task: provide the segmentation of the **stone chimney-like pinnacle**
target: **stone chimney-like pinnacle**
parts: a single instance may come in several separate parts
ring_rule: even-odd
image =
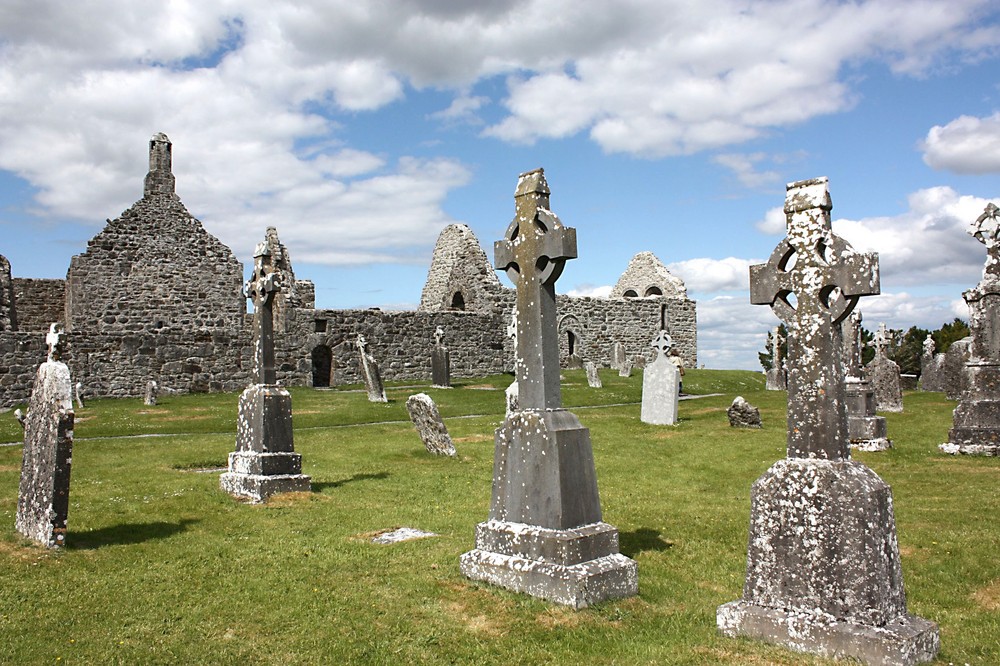
[[[149,144],[149,171],[145,178],[144,189],[144,196],[156,194],[175,194],[175,179],[172,173],[172,145],[168,137],[163,132],[153,135]]]

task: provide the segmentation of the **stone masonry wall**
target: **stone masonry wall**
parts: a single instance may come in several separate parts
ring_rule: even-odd
[[[50,323],[63,322],[65,311],[65,279],[43,279],[13,278],[13,286],[17,307],[18,331],[48,331]]]
[[[9,261],[0,254],[0,331],[6,331],[17,330],[18,326],[15,306],[16,300],[12,283],[11,267]]]

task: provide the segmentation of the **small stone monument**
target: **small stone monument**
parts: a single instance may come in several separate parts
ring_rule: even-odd
[[[775,327],[772,333],[772,367],[766,372],[766,390],[787,390],[786,372],[784,361],[781,355],[781,346],[782,338],[780,332],[780,327]]]
[[[412,395],[406,400],[406,405],[410,418],[416,429],[428,452],[437,455],[456,456],[456,450],[437,407],[432,398],[425,393]]]
[[[157,382],[152,380],[147,382],[144,399],[144,405],[149,406],[155,406],[157,403]]]
[[[727,414],[729,421],[731,427],[761,429],[762,425],[759,409],[753,406],[749,403],[741,396],[737,396],[731,405],[727,410]]]
[[[476,549],[461,555],[461,572],[468,577],[578,608],[605,600],[637,595],[637,563],[619,553],[617,528],[603,522],[589,432],[572,413],[562,408],[559,381],[559,347],[554,286],[568,259],[576,258],[576,230],[565,227],[549,209],[549,190],[541,169],[520,175],[515,195],[516,213],[502,240],[495,243],[496,269],[505,270],[517,288],[518,335],[516,369],[520,409],[510,414],[496,431],[493,487],[489,519],[476,527]]]
[[[788,233],[765,264],[750,266],[751,303],[769,305],[788,327],[788,411],[787,458],[776,463],[753,484],[746,581],[741,599],[718,607],[717,625],[728,636],[747,636],[826,657],[853,658],[872,664],[910,665],[933,660],[941,645],[936,624],[907,613],[890,488],[869,467],[850,459],[841,345],[835,330],[862,296],[879,293],[878,257],[873,253],[858,253],[832,231],[826,178],[790,183],[785,206]]]
[[[848,432],[851,448],[863,451],[882,451],[892,447],[887,435],[887,423],[884,417],[876,416],[876,403],[874,389],[871,382],[865,380],[862,365],[862,318],[860,312],[853,312],[842,321],[839,327],[835,327],[834,335],[840,334],[842,343],[845,389],[848,419]]]
[[[1000,356],[1000,208],[990,202],[982,215],[973,223],[969,233],[987,247],[987,255],[982,278],[977,286],[963,293],[963,297],[969,307],[971,339],[970,354],[965,368],[966,388],[953,414],[953,427],[949,432],[949,440],[939,448],[946,453],[997,456],[1000,452]]]
[[[626,378],[631,377],[633,366],[632,362],[626,359],[622,364],[619,370],[619,376]]]
[[[920,363],[920,389],[924,391],[942,391],[942,383],[940,377],[940,362],[935,353],[935,343],[931,334],[928,334],[923,342]]]
[[[273,494],[289,492],[307,492],[311,488],[310,477],[301,473],[301,455],[294,452],[291,397],[287,390],[277,384],[274,359],[273,317],[272,304],[280,286],[280,274],[274,269],[268,244],[263,242],[256,246],[254,274],[244,287],[244,295],[254,303],[253,343],[254,347],[254,373],[258,382],[245,389],[240,398],[235,452],[229,454],[228,471],[220,476],[220,486],[229,494],[256,502],[264,502]]]
[[[887,349],[892,335],[881,322],[880,326],[874,337],[873,345],[875,349],[875,357],[866,367],[866,374],[874,389],[876,407],[876,411],[898,413],[903,411],[903,407],[900,368],[895,362],[888,358]]]
[[[505,416],[508,417],[514,412],[518,411],[519,407],[518,390],[518,384],[515,379],[508,387],[505,391]]]
[[[672,345],[671,337],[664,331],[660,331],[651,344],[656,351],[656,359],[644,369],[640,421],[655,425],[673,425],[677,423],[680,375],[677,367],[666,355]]]
[[[75,385],[75,400],[77,409],[83,409],[85,405],[83,399],[83,387],[81,382],[77,382]]]
[[[384,403],[388,402],[385,392],[384,386],[379,367],[374,357],[371,353],[367,342],[363,335],[359,333],[356,342],[359,355],[359,362],[367,393],[368,401],[373,402],[379,402]]]
[[[602,388],[603,386],[596,364],[592,361],[587,361],[585,364],[586,375],[589,388]]]
[[[450,351],[443,343],[444,333],[444,329],[439,325],[434,332],[435,343],[432,353],[431,359],[432,369],[432,386],[436,388],[450,388]]]
[[[621,342],[616,341],[612,344],[611,353],[611,368],[614,369],[621,370],[624,366],[626,362],[626,354],[624,346]]]
[[[23,535],[48,547],[59,547],[65,544],[69,500],[73,439],[74,415],[72,401],[72,383],[69,369],[61,360],[64,343],[62,324],[52,323],[46,338],[49,358],[38,369],[24,423],[24,446],[15,527]]]
[[[972,356],[972,335],[951,343],[946,353],[936,355],[942,359],[940,365],[941,387],[947,398],[951,400],[960,400],[968,389],[969,385],[969,362]]]

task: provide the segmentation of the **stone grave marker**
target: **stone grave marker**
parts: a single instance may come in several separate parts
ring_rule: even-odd
[[[541,169],[520,175],[515,195],[516,213],[502,240],[495,242],[496,269],[505,270],[517,289],[518,330],[516,372],[520,404],[496,431],[493,486],[489,519],[476,527],[476,549],[461,555],[461,572],[468,577],[580,609],[603,600],[637,594],[637,563],[619,553],[617,528],[603,522],[589,432],[572,413],[562,408],[559,381],[559,344],[556,317],[555,283],[568,260],[576,257],[576,234],[549,211],[549,189]]]
[[[144,405],[149,406],[155,406],[157,403],[157,384],[154,380],[147,381],[144,398]]]
[[[289,492],[307,492],[311,489],[310,477],[301,473],[301,455],[294,451],[293,438],[291,397],[287,390],[277,384],[274,362],[273,301],[280,288],[280,273],[275,271],[267,241],[256,246],[254,274],[244,287],[244,295],[254,303],[253,329],[254,373],[257,383],[251,385],[240,395],[235,453],[229,453],[228,470],[219,477],[222,489],[234,496],[263,503],[273,494]]]
[[[83,388],[81,382],[77,382],[75,385],[75,400],[77,409],[83,409],[85,405],[83,399]]]
[[[972,357],[972,349],[973,339],[971,335],[952,343],[945,353],[936,355],[941,358],[940,369],[942,389],[948,399],[953,400],[960,400],[969,387],[969,362]]]
[[[60,547],[65,545],[69,501],[73,440],[74,416],[72,401],[72,383],[69,369],[61,359],[65,342],[61,324],[52,323],[46,338],[48,349],[48,359],[39,366],[24,421],[24,445],[15,526],[19,533],[47,547]]]
[[[845,318],[834,331],[835,337],[839,332],[842,342],[845,390],[848,419],[848,434],[851,447],[863,451],[882,451],[892,447],[887,435],[887,423],[884,417],[876,415],[876,402],[874,389],[871,382],[865,380],[862,364],[862,340],[861,313],[855,311]]]
[[[677,366],[666,356],[672,345],[671,337],[664,331],[660,331],[651,344],[656,351],[656,359],[644,369],[640,421],[655,425],[673,425],[677,423],[680,375]]]
[[[731,405],[727,410],[727,414],[729,421],[731,427],[758,429],[762,427],[762,423],[759,410],[746,401],[742,396],[737,396]]]
[[[432,398],[428,394],[421,393],[409,396],[405,404],[411,420],[428,452],[437,455],[456,456],[456,450],[437,407]]]
[[[826,657],[853,658],[872,664],[914,664],[933,660],[941,645],[936,624],[907,613],[890,488],[869,467],[850,459],[841,346],[836,329],[862,296],[879,293],[878,257],[873,253],[858,253],[831,231],[827,180],[823,178],[789,184],[785,206],[788,233],[765,264],[750,266],[751,303],[770,305],[789,330],[787,458],[776,463],[753,484],[747,571],[742,599],[722,605],[716,610],[719,630],[727,636],[747,636]]]
[[[514,412],[518,411],[519,407],[518,390],[518,384],[515,379],[508,387],[505,391],[505,414],[507,418]]]
[[[875,357],[866,367],[867,376],[874,389],[876,407],[877,411],[898,413],[903,411],[902,393],[900,371],[899,365],[887,357],[887,348],[891,341],[891,334],[882,322],[880,326],[874,337],[873,344],[875,351]]]
[[[968,360],[965,367],[965,388],[953,416],[953,426],[948,435],[948,442],[939,447],[946,453],[997,456],[1000,452],[1000,348],[1000,208],[990,202],[968,232],[987,247],[987,256],[981,281],[974,288],[962,293],[970,312],[969,326],[971,334]]]
[[[622,364],[619,370],[619,376],[626,378],[631,377],[633,366],[632,362],[626,359]]]
[[[612,346],[611,353],[611,368],[621,370],[624,366],[626,362],[626,354],[624,346],[621,342],[615,341]]]
[[[593,361],[587,361],[585,365],[586,375],[589,388],[604,388],[596,365]]]
[[[772,332],[772,367],[766,373],[766,390],[787,390],[786,371],[784,360],[781,355],[781,347],[782,337],[780,333],[780,327],[775,327]]]
[[[431,359],[432,369],[432,385],[436,388],[450,388],[450,351],[443,343],[444,333],[444,329],[439,325],[434,332],[435,343],[432,353]]]
[[[941,391],[942,387],[940,362],[935,352],[935,343],[931,334],[928,334],[922,346],[922,352],[920,362],[920,380],[919,385],[921,390],[928,391]]]
[[[363,335],[359,333],[356,341],[359,357],[359,362],[367,393],[368,401],[373,402],[388,402],[385,392],[384,385],[378,364],[371,352],[368,344]]]

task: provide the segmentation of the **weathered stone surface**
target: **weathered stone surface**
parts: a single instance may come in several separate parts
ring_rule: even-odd
[[[843,357],[845,376],[845,390],[844,397],[847,406],[848,426],[848,437],[852,448],[868,452],[888,450],[893,445],[887,436],[887,423],[885,418],[876,415],[877,405],[873,383],[864,378],[864,370],[862,364],[861,313],[856,311],[841,322],[840,327],[834,330],[835,335],[839,330],[842,340]]]
[[[83,409],[85,405],[84,406],[83,393],[83,387],[81,382],[77,382],[75,385],[75,400],[77,409]]]
[[[620,369],[619,374],[620,377],[624,377],[626,378],[631,377],[633,366],[632,361],[626,360]]]
[[[936,356],[941,359],[940,366],[942,389],[945,393],[947,398],[953,400],[960,400],[968,388],[969,379],[967,366],[972,357],[972,337],[970,336],[952,343],[947,352]]]
[[[656,351],[656,359],[643,370],[643,385],[640,418],[642,422],[657,425],[673,425],[677,423],[680,375],[677,366],[665,355],[672,343],[671,338],[664,330],[651,342]]]
[[[24,421],[24,444],[15,527],[24,536],[48,547],[64,546],[68,517],[73,438],[74,414],[72,407],[72,385],[69,368],[60,360],[62,340],[56,324],[52,324],[47,340],[50,348],[49,357],[38,369],[27,414]]]
[[[605,600],[637,594],[636,563],[618,552],[617,529],[603,523],[589,433],[573,414],[561,408],[554,285],[568,259],[576,257],[575,230],[564,227],[548,207],[549,191],[541,169],[521,175],[515,195],[516,214],[502,241],[496,243],[496,267],[506,271],[517,286],[517,383],[521,408],[510,413],[496,433],[492,497],[489,520],[477,526],[476,548],[461,557],[460,568],[465,576],[578,608]]]
[[[456,450],[437,407],[432,398],[428,394],[421,393],[409,396],[405,403],[411,420],[428,452],[437,455],[456,456]]]
[[[15,305],[16,301],[13,284],[13,281],[10,263],[4,256],[0,255],[0,332],[5,331],[18,330],[18,318]]]
[[[766,379],[765,390],[787,390],[787,372],[785,366],[785,360],[781,354],[781,346],[782,338],[779,327],[775,327],[772,332],[772,367],[766,373]]]
[[[443,343],[444,332],[443,328],[439,326],[435,331],[435,343],[431,358],[432,374],[432,385],[437,388],[451,388],[450,375],[450,353],[447,347]]]
[[[854,657],[872,664],[914,664],[934,659],[940,646],[937,625],[907,614],[890,488],[871,469],[850,459],[840,325],[862,296],[879,292],[877,254],[860,255],[830,230],[830,201],[825,178],[789,184],[785,208],[789,236],[778,245],[768,264],[751,266],[751,302],[770,305],[789,328],[788,457],[774,464],[753,486],[746,580],[741,600],[718,607],[717,628],[728,636],[749,636],[802,651],[833,657]]]
[[[865,368],[866,379],[871,383],[874,391],[877,411],[898,413],[903,411],[902,391],[899,366],[887,356],[887,348],[892,339],[883,322],[880,326],[874,337],[873,345],[875,349],[875,357]]]
[[[157,403],[157,398],[158,394],[157,383],[151,380],[147,384],[144,399],[144,404],[147,406],[155,406]]]
[[[759,409],[753,406],[749,403],[741,396],[737,396],[731,405],[727,410],[727,414],[729,421],[731,427],[750,428],[760,429],[762,425]]]
[[[505,414],[507,418],[514,412],[519,411],[519,393],[517,380],[511,383],[505,391]]]
[[[585,365],[586,374],[589,388],[604,388],[599,374],[598,369],[595,363],[591,361],[587,361]]]
[[[940,446],[945,453],[975,455],[1000,455],[1000,208],[990,202],[982,215],[972,224],[969,233],[987,247],[987,256],[981,281],[973,288],[962,294],[970,310],[970,333],[969,358],[965,366],[965,389],[954,412],[953,427],[949,432],[948,442]]]
[[[614,369],[620,370],[626,365],[626,354],[624,346],[621,342],[617,341],[612,344],[610,367]]]
[[[611,291],[611,297],[620,298],[630,298],[664,296],[687,299],[686,287],[682,279],[672,274],[667,268],[652,252],[645,251],[637,254],[631,259],[627,268]]]
[[[369,402],[388,402],[379,366],[369,349],[367,342],[363,335],[359,334],[356,341],[359,364],[366,389]]]

